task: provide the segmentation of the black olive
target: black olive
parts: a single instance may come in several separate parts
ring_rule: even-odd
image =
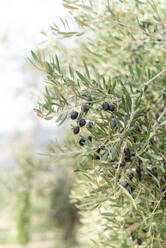
[[[113,127],[116,127],[117,124],[116,120],[111,120],[111,123]]]
[[[85,143],[85,140],[82,138],[80,138],[79,143],[82,147]]]
[[[91,142],[92,141],[92,137],[90,136],[88,136],[88,140]]]
[[[112,113],[115,109],[115,106],[113,104],[109,104],[109,109]]]
[[[135,235],[132,231],[131,233],[131,237],[132,241],[135,241]]]
[[[71,119],[74,120],[78,117],[78,112],[74,111],[71,113]]]
[[[108,102],[104,102],[102,105],[103,110],[105,111],[109,110],[109,103]]]
[[[142,241],[139,237],[137,240],[137,244],[140,245],[142,244]]]
[[[75,135],[79,133],[80,129],[79,126],[75,126],[77,127],[74,127],[73,132]]]
[[[80,127],[81,127],[85,126],[86,122],[86,120],[84,119],[80,119],[79,122]]]
[[[127,188],[129,184],[127,182],[123,182],[122,185],[124,188]]]
[[[88,128],[92,128],[93,126],[93,122],[88,122],[86,126]]]

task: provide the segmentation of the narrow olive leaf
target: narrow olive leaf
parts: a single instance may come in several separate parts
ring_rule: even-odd
[[[89,86],[89,82],[80,72],[76,71],[76,72],[78,76],[84,83],[87,87]]]
[[[77,17],[74,17],[74,18],[77,22],[79,25],[84,27],[85,25],[87,28],[88,24],[81,20]]]
[[[36,54],[32,51],[31,52],[32,56],[35,61],[39,63],[39,60]]]
[[[86,65],[85,59],[83,62],[86,74],[88,78],[89,80],[90,78],[90,76],[87,64]]]
[[[57,123],[60,122],[63,116],[63,113],[60,113],[60,114],[56,120]]]
[[[106,213],[101,213],[101,215],[106,216],[116,217],[117,215],[113,213],[105,212]]]
[[[130,64],[129,67],[128,66],[132,79],[135,80],[135,76],[132,68]]]
[[[49,92],[48,87],[45,87],[45,90],[48,100],[51,100],[51,97]]]
[[[42,118],[42,114],[41,113],[38,109],[34,109],[34,113],[35,111],[37,116]]]
[[[60,19],[62,23],[64,28],[66,29],[66,24],[64,20],[60,17]]]
[[[107,85],[106,89],[107,87],[107,91],[110,95],[111,91],[111,85],[112,87],[111,77],[109,77],[107,83]]]
[[[103,75],[102,79],[103,87],[106,91],[107,90],[107,86],[106,81]]]
[[[117,83],[116,82],[115,80],[112,85],[112,92],[114,93],[115,88]]]
[[[108,184],[108,187],[112,186],[111,181],[110,183],[110,178],[109,178],[104,175],[102,175],[102,179],[103,177],[104,179]]]
[[[105,197],[98,199],[87,202],[80,205],[78,206],[83,207],[84,207],[96,204],[104,202],[111,199],[110,198],[109,196],[105,196]]]
[[[59,27],[54,23],[53,22],[54,27],[58,30],[59,30]]]
[[[63,4],[64,7],[70,9],[74,9],[72,10],[79,9],[77,7],[65,4]]]
[[[110,13],[111,13],[112,19],[115,19],[115,15],[110,6],[109,0],[107,0],[107,8]]]
[[[122,82],[121,80],[119,81],[122,87],[122,90],[124,94],[123,94],[122,99],[123,104],[125,104],[125,108],[127,113],[129,114],[131,112],[131,108],[132,102],[130,95],[125,86]],[[124,101],[124,96],[125,94],[125,99]]]
[[[126,106],[126,102],[124,96],[122,96],[122,108],[124,108],[125,112],[129,113],[128,112],[128,110]]]
[[[125,188],[120,185],[120,187],[122,191],[129,200],[134,208],[137,210],[137,207],[135,202],[131,195]]]
[[[140,94],[136,100],[135,104],[135,108],[137,111],[137,109],[140,105],[141,104],[142,94]]]
[[[124,91],[126,98],[126,102],[125,100],[127,108],[129,113],[131,112],[132,102],[130,95],[126,89]]]
[[[151,152],[146,153],[150,155],[149,156],[156,160],[160,161],[164,159],[162,157],[155,154]]]
[[[63,149],[62,145],[59,144],[57,140],[56,139],[56,143],[54,145],[55,148],[58,148],[58,150],[64,153],[65,151],[65,149]]]
[[[51,29],[57,32],[60,31],[58,29],[52,26],[50,26]]]
[[[29,58],[26,59],[31,63],[29,64],[31,64],[36,68],[38,68],[39,69],[35,63],[34,62],[34,61]]]
[[[80,5],[82,8],[87,10],[90,11],[92,10],[92,7],[85,5]]]
[[[78,32],[76,35],[77,37],[80,36],[84,35],[86,33],[82,32]]]
[[[136,68],[137,76],[138,79],[139,81],[142,75],[141,68],[140,67],[136,65]]]
[[[58,72],[61,72],[60,67],[59,61],[57,55],[56,56],[56,64]]]
[[[39,109],[34,108],[34,110],[33,108],[34,112],[40,112]]]
[[[59,34],[63,35],[72,36],[76,34],[78,34],[78,32],[66,32],[58,31]]]
[[[74,71],[70,64],[69,65],[69,71],[70,75],[74,80]]]
[[[53,116],[48,116],[43,119],[48,120],[54,119],[53,118]]]
[[[60,126],[61,125],[64,123],[68,116],[68,114],[66,113],[64,113],[61,118],[61,120],[60,120],[58,125]]]
[[[53,74],[53,69],[49,63],[47,62],[46,61],[47,73],[51,75]]]

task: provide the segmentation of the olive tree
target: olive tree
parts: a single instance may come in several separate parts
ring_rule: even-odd
[[[31,62],[40,70],[45,71],[45,90],[43,99],[34,110],[39,116],[48,120],[56,117],[56,122],[61,125],[66,121],[71,127],[69,141],[62,146],[57,145],[57,149],[49,154],[56,159],[66,159],[77,156],[75,170],[80,177],[78,185],[77,194],[72,194],[81,212],[96,209],[104,221],[101,227],[102,235],[97,240],[92,238],[94,247],[134,247],[138,245],[145,247],[166,247],[166,224],[165,213],[166,196],[165,192],[166,188],[166,80],[165,76],[166,68],[165,56],[166,52],[166,30],[164,1],[140,0],[117,0],[113,1],[105,0],[64,0],[62,5],[69,10],[72,18],[61,19],[62,24],[52,24],[51,33],[47,39],[49,56],[45,55],[42,49],[32,52]]]

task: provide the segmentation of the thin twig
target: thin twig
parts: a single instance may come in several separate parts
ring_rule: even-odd
[[[166,30],[166,28],[165,22],[159,13],[156,6],[155,7],[154,3],[152,3],[148,0],[147,1],[151,7],[154,11],[155,13],[156,11],[156,14],[162,25]]]
[[[145,81],[144,86],[147,86],[148,85],[157,78],[161,75],[166,72],[166,68],[164,69],[157,74],[152,78],[146,82]]]
[[[153,211],[152,214],[153,215],[158,207],[162,199],[162,196],[158,202],[157,202],[156,206]]]
[[[131,104],[131,111],[130,118],[126,126],[126,131],[129,127],[130,128],[131,123],[133,120],[135,114],[134,105],[132,100],[131,98],[132,103]]]
[[[157,123],[159,122],[166,112],[166,108],[165,108],[157,120],[152,127],[153,131],[155,132]],[[149,147],[149,145],[146,146],[146,147],[137,154],[137,156],[141,156]]]
[[[152,129],[155,129],[156,126],[158,122],[159,122],[166,112],[166,108],[165,108],[157,120],[152,127]]]

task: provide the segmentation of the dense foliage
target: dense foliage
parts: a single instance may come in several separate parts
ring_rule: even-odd
[[[166,68],[165,58],[166,50],[166,38],[165,7],[163,1],[139,0],[131,1],[87,0],[65,0],[64,7],[68,9],[76,23],[72,25],[69,19],[62,20],[62,25],[53,24],[51,28],[52,32],[47,41],[50,56],[46,56],[42,49],[32,53],[32,63],[39,69],[46,73],[46,86],[43,100],[35,110],[37,115],[48,120],[60,114],[56,121],[60,124],[71,118],[71,135],[69,141],[62,146],[57,145],[50,154],[55,160],[63,158],[67,161],[69,157],[78,156],[76,170],[80,176],[78,183],[73,191],[72,195],[76,202],[80,202],[79,207],[82,212],[97,209],[104,221],[101,226],[102,234],[97,239],[93,240],[93,247],[133,247],[137,244],[146,247],[166,247],[166,224],[165,213],[166,196],[165,192],[166,188],[166,80],[165,76]],[[74,47],[64,41],[71,39],[74,43]]]

